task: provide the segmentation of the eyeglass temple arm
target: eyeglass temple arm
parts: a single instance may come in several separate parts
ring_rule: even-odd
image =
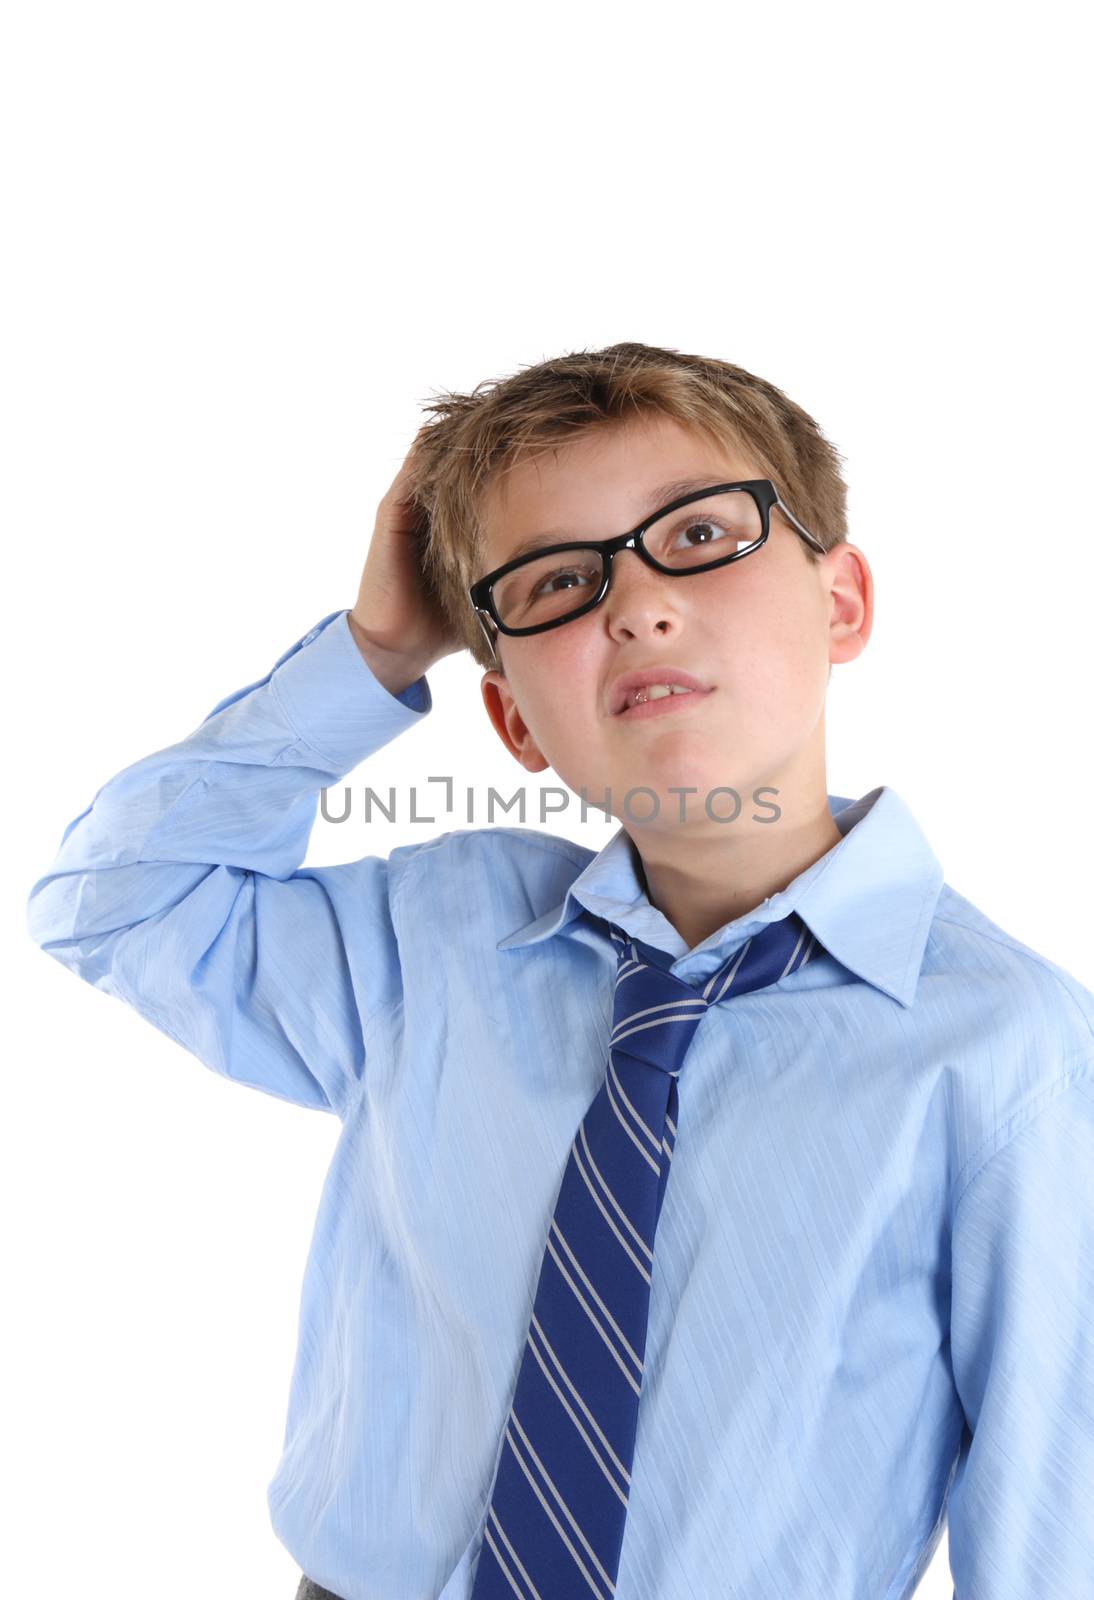
[[[809,530],[804,527],[776,494],[775,504],[790,523],[809,543],[813,548],[822,554],[826,553],[825,548]]]
[[[486,620],[477,608],[475,614],[487,642],[495,668],[500,669],[500,663],[498,659],[495,644]]]

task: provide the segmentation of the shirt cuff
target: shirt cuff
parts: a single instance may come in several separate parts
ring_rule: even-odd
[[[269,680],[285,715],[299,738],[339,776],[353,769],[362,759],[426,716],[432,707],[431,691],[424,673],[397,696],[391,694],[373,674],[354,639],[348,624],[348,607],[329,614],[279,658]]]

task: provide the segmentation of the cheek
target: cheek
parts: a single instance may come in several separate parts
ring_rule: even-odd
[[[539,703],[558,721],[563,723],[582,714],[582,706],[594,703],[603,666],[595,664],[593,648],[585,641],[579,622],[543,636],[534,660],[529,661],[528,682]]]
[[[817,595],[787,574],[785,583],[755,582],[739,585],[731,601],[727,599],[720,617],[723,655],[732,681],[748,694],[761,717],[785,717],[796,709],[805,713],[814,710],[818,694],[822,699],[827,676],[827,634],[823,609]]]
[[[753,559],[758,564],[749,572],[747,561],[712,575],[716,581],[703,597],[705,618],[717,641],[715,654],[732,668],[745,668],[750,673],[762,672],[764,665],[783,654],[789,641],[794,639],[801,630],[796,601],[773,579],[771,572],[760,571],[758,563],[765,552],[761,551]]]
[[[523,719],[544,756],[557,770],[558,760],[579,741],[587,741],[590,725],[597,721],[599,708],[597,698],[603,667],[592,660],[592,652],[583,648],[580,638],[573,640],[563,637],[567,630],[561,629],[540,638],[536,652],[521,663],[519,685],[514,680],[514,692]]]

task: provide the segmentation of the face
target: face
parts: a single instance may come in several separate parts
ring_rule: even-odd
[[[756,809],[750,795],[759,785],[824,787],[824,704],[830,664],[857,656],[868,638],[873,600],[866,558],[845,542],[812,566],[803,541],[775,508],[767,542],[744,559],[704,573],[677,577],[652,570],[634,550],[616,554],[609,593],[594,610],[560,627],[521,639],[499,635],[496,646],[506,676],[488,670],[480,683],[485,705],[499,736],[529,773],[551,767],[575,794],[583,789],[592,805],[611,792],[610,810],[630,830],[680,827],[725,836],[725,822],[711,821],[704,804],[711,791],[727,786],[740,793],[743,813]],[[665,417],[610,425],[534,462],[522,463],[492,487],[484,508],[485,573],[503,564],[526,537],[551,530],[557,539],[600,539],[632,528],[647,515],[647,503],[659,483],[706,474],[712,483],[768,476],[754,462]],[[621,674],[650,667],[676,667],[694,676],[709,692],[675,697],[667,714],[634,718],[612,714],[613,687]],[[733,796],[719,794],[710,803],[715,816],[732,816]],[[625,812],[624,795],[640,786],[656,791],[659,806],[646,794],[633,796]],[[693,788],[681,817],[680,785]]]

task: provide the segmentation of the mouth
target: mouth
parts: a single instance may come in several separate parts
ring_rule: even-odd
[[[675,664],[659,662],[619,676],[611,687],[608,711],[615,717],[632,708],[636,700],[647,702],[666,696],[666,692],[684,698],[682,691],[704,694],[710,691],[711,686]]]
[[[649,720],[659,717],[677,714],[694,707],[716,691],[712,689],[695,689],[685,693],[673,693],[635,704],[616,713],[614,718],[633,722]]]

